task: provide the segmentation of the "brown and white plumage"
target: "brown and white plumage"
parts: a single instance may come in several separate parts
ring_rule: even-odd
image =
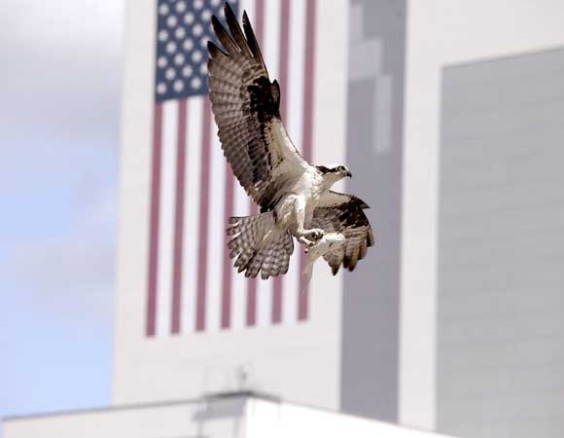
[[[231,217],[227,231],[228,235],[233,236],[228,245],[231,258],[236,258],[234,266],[238,268],[238,272],[244,271],[247,277],[256,277],[260,271],[262,279],[287,273],[289,266],[290,257],[293,252],[294,246],[292,237],[289,233],[275,233],[276,227],[274,215],[270,213],[264,213],[256,216],[244,217]],[[272,238],[265,238],[269,233],[276,234]]]
[[[374,244],[374,238],[370,224],[363,210],[370,207],[356,196],[329,191],[321,197],[321,198],[313,214],[313,226],[324,230],[328,233],[341,233],[345,238],[341,251],[333,251],[323,254],[324,259],[328,262],[334,275],[338,272],[341,265],[350,271],[354,270],[358,261],[364,258],[368,248]]]
[[[213,28],[224,50],[219,49],[212,41],[208,43],[210,58],[208,62],[210,99],[224,153],[231,166],[236,177],[249,196],[265,211],[275,204],[282,196],[285,183],[303,172],[309,165],[301,156],[291,141],[281,120],[279,109],[280,101],[280,89],[277,81],[271,82],[257,41],[246,13],[243,14],[243,33],[230,6],[226,3],[225,16],[231,35],[226,30],[216,17],[212,17]]]
[[[313,166],[304,160],[290,139],[280,117],[280,90],[278,82],[270,80],[260,49],[247,15],[243,13],[243,30],[240,26],[230,6],[225,3],[225,18],[229,32],[214,15],[211,21],[221,47],[212,42],[208,43],[209,94],[223,151],[237,179],[246,192],[260,208],[261,213],[254,216],[231,218],[228,227],[230,257],[235,259],[235,267],[247,276],[267,278],[284,274],[288,271],[289,261],[294,249],[293,236],[310,248],[319,242],[325,233],[336,232],[345,235],[342,257],[328,252],[323,254],[335,273],[341,264],[352,271],[358,260],[364,257],[367,246],[372,245],[372,235],[368,221],[362,210],[366,205],[356,197],[329,192],[330,187],[339,180],[352,174],[345,166]]]

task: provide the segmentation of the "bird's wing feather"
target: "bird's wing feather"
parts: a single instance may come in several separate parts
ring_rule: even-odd
[[[364,258],[368,248],[374,244],[374,239],[370,223],[363,210],[370,207],[356,196],[329,191],[321,197],[318,204],[313,213],[312,228],[322,228],[326,233],[334,232],[341,233],[346,237],[343,251],[324,253],[324,258],[332,269],[333,274],[337,273],[341,265],[350,271],[354,270],[358,261]]]
[[[247,193],[263,210],[271,208],[278,199],[285,183],[299,175],[308,167],[308,163],[303,159],[291,141],[283,124],[279,113],[280,97],[280,89],[277,81],[271,82],[257,41],[247,15],[243,15],[243,32],[230,6],[225,3],[225,16],[229,33],[214,15],[212,24],[222,48],[209,41],[208,48],[210,58],[208,62],[210,99],[224,153],[240,183]]]

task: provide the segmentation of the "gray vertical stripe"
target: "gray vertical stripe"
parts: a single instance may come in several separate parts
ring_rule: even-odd
[[[404,83],[405,27],[406,1],[372,0],[351,0],[351,7],[347,163],[355,176],[348,183],[347,190],[359,196],[372,207],[367,211],[375,234],[376,244],[352,274],[346,273],[343,303],[343,343],[341,377],[341,409],[348,413],[389,421],[397,421],[398,387],[399,315],[399,281],[401,202],[403,90]]]
[[[564,433],[564,253],[564,66],[564,52],[560,49],[451,67],[444,69],[442,86],[443,98],[441,132],[438,290],[438,427],[441,431],[464,437],[561,437]]]

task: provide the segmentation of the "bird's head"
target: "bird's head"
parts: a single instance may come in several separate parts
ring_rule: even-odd
[[[324,180],[328,185],[329,187],[338,181],[346,177],[352,177],[351,173],[347,166],[343,165],[331,165],[329,166],[316,166],[318,171],[322,176]]]

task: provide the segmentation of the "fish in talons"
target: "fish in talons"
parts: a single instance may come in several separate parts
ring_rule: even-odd
[[[344,254],[346,239],[344,234],[336,232],[331,232],[323,235],[322,237],[305,248],[306,260],[306,265],[302,274],[305,278],[304,289],[302,293],[306,291],[312,276],[314,264],[318,258],[331,255],[342,258]]]

